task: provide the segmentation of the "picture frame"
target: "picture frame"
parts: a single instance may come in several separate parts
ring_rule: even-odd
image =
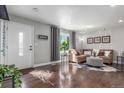
[[[94,43],[96,44],[97,43],[101,43],[101,37],[100,36],[98,37],[94,37]]]
[[[87,44],[93,44],[93,38],[87,38]]]
[[[38,35],[38,39],[43,40],[48,40],[48,36],[44,35]]]
[[[111,36],[109,35],[107,36],[102,36],[102,43],[110,43],[111,41]]]

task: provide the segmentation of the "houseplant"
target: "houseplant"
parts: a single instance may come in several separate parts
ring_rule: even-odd
[[[14,76],[13,80],[14,79],[13,81],[15,82],[13,82],[15,87],[21,87],[22,82],[20,78],[21,78],[22,73],[18,70],[19,69],[14,66],[15,65],[11,66],[0,64],[0,85],[1,89],[3,86],[3,82],[5,77],[12,76]]]
[[[69,48],[69,41],[68,40],[64,40],[61,44],[60,47],[60,51],[64,51],[65,54],[66,52]]]

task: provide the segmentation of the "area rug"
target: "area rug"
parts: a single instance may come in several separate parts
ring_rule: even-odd
[[[118,69],[104,64],[102,67],[98,67],[90,66],[86,64],[79,64],[78,63],[77,68],[83,68],[87,70],[102,71],[107,72],[116,72],[121,70],[118,70]]]

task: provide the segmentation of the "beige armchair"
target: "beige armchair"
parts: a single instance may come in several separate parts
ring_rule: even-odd
[[[87,55],[84,55],[81,50],[70,49],[69,52],[69,60],[70,62],[74,62],[79,63],[87,61],[86,60]]]

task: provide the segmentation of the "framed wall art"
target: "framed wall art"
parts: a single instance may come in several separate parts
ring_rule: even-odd
[[[102,36],[102,43],[110,43],[111,41],[111,36]]]
[[[87,38],[87,44],[93,44],[93,38]]]
[[[48,40],[48,36],[44,35],[38,35],[38,39],[47,40]]]
[[[94,37],[94,43],[101,43],[101,37]]]

